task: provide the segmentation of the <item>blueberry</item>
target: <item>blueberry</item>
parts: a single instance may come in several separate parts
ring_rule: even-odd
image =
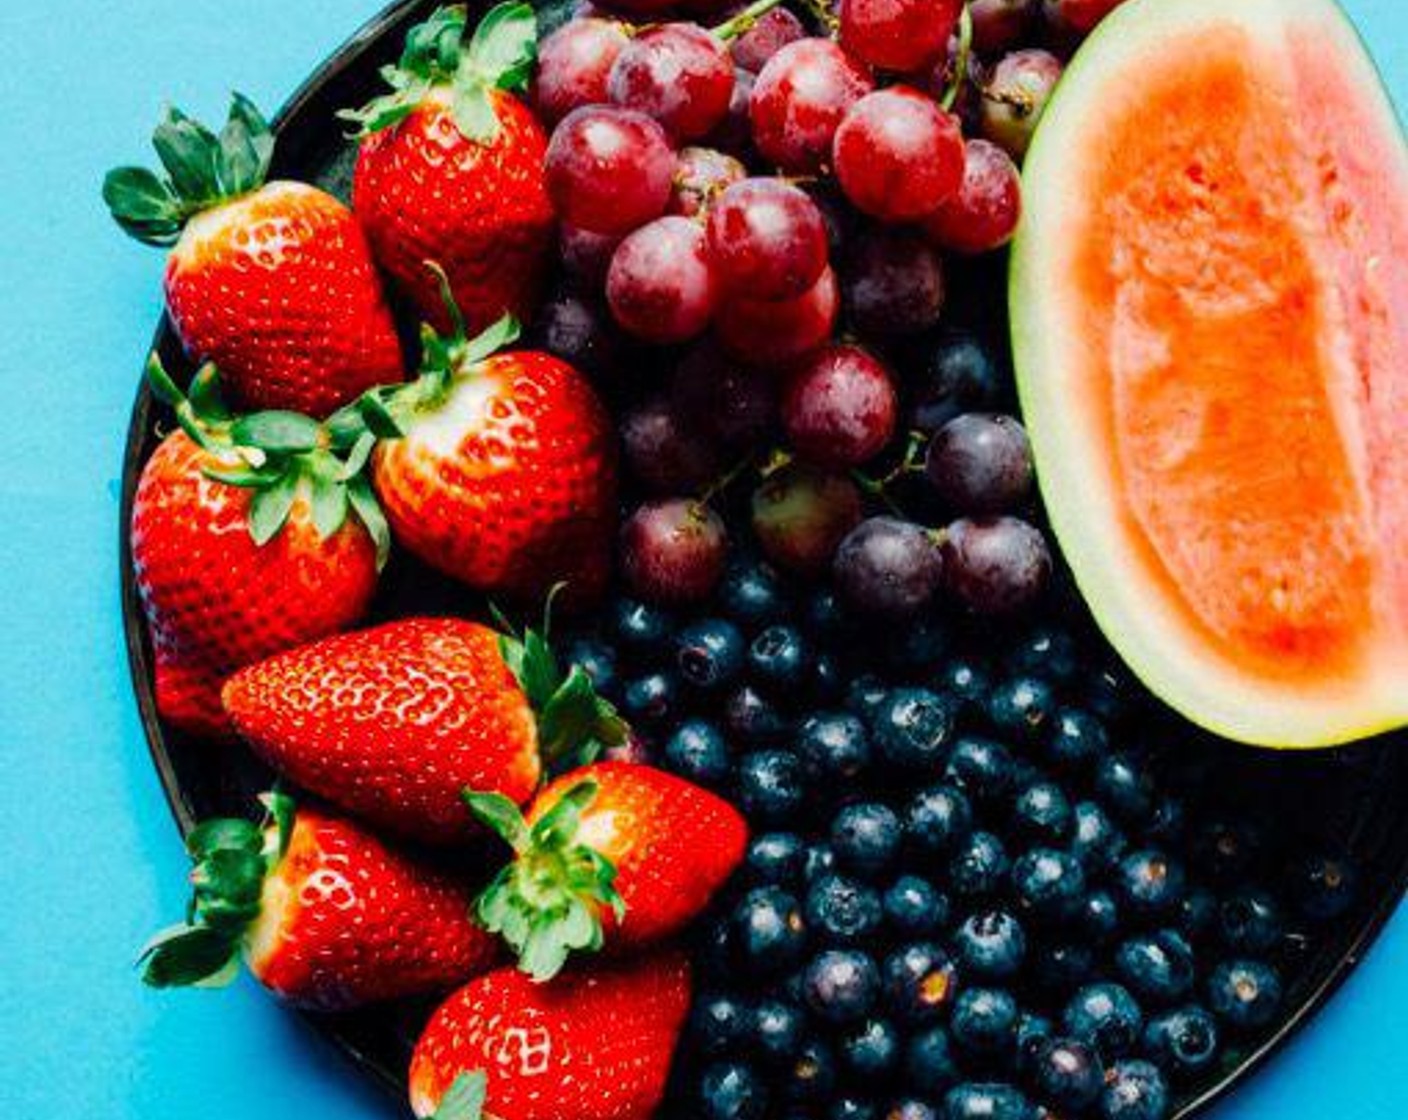
[[[1071,852],[1092,872],[1101,872],[1113,867],[1122,856],[1127,846],[1126,838],[1101,806],[1093,801],[1080,801],[1073,808],[1073,834],[1070,845]]]
[[[829,704],[841,701],[844,697],[847,687],[847,674],[840,657],[829,651],[824,650],[817,653],[813,658],[810,687],[811,693],[818,702]]]
[[[945,1028],[936,1026],[910,1035],[905,1046],[904,1059],[904,1074],[910,1086],[926,1096],[936,1096],[954,1083],[959,1078],[959,1069]]]
[[[872,674],[863,674],[852,681],[846,693],[845,709],[870,724],[889,697],[889,689],[881,679]]]
[[[1079,648],[1073,637],[1064,631],[1048,627],[1040,627],[1025,634],[1012,646],[1004,661],[1005,666],[1013,675],[1038,677],[1060,684],[1069,684],[1080,674],[1082,667]]]
[[[631,599],[618,599],[612,606],[610,613],[610,625],[618,643],[627,654],[640,658],[663,658],[667,647],[667,640],[674,627],[674,621],[668,613],[656,607]]]
[[[962,788],[978,801],[991,801],[1004,796],[1011,788],[1014,781],[1012,756],[1003,745],[993,740],[976,736],[962,736],[954,744],[944,770],[945,780]]]
[[[1128,854],[1119,862],[1114,884],[1121,902],[1133,913],[1143,916],[1153,916],[1171,913],[1183,897],[1185,886],[1185,874],[1181,865],[1159,850],[1145,849]]]
[[[1051,844],[1064,842],[1072,830],[1074,817],[1070,803],[1060,786],[1048,781],[1039,781],[1026,786],[1017,794],[1012,811],[1013,824],[1016,831],[1033,842]]]
[[[831,845],[842,868],[863,877],[873,877],[885,870],[897,857],[902,837],[900,818],[888,806],[875,802],[859,802],[842,808],[833,820],[830,832]]]
[[[1053,719],[1056,701],[1051,685],[1041,678],[1030,676],[1017,676],[997,683],[989,693],[987,704],[987,719],[998,732],[1019,741],[1035,743],[1044,738]]]
[[[1357,884],[1357,874],[1354,867],[1346,859],[1324,854],[1317,854],[1300,859],[1292,868],[1290,886],[1292,897],[1299,912],[1310,921],[1319,923],[1331,921],[1345,913],[1354,901]]]
[[[939,1114],[942,1120],[1032,1120],[1034,1113],[1032,1105],[1019,1089],[1011,1085],[1000,1083],[979,1083],[969,1082],[958,1085],[947,1091]]]
[[[787,968],[799,961],[806,948],[807,930],[802,908],[795,896],[777,887],[764,886],[752,889],[737,903],[732,912],[731,938],[734,949],[744,967],[756,974],[770,974]]]
[[[880,988],[880,973],[874,961],[867,953],[849,949],[826,950],[812,959],[803,973],[802,994],[809,1009],[822,1020],[834,1024],[843,1024],[860,1020],[870,1013],[878,1000]]]
[[[1234,892],[1223,899],[1218,909],[1217,927],[1222,944],[1230,951],[1240,954],[1260,954],[1275,948],[1281,941],[1284,934],[1284,926],[1279,904],[1269,892],[1258,888],[1246,888]]]
[[[562,660],[565,665],[578,666],[586,673],[598,693],[609,698],[617,696],[618,675],[615,652],[609,645],[596,639],[581,637],[570,642],[562,649]]]
[[[1091,980],[1095,972],[1096,959],[1092,947],[1081,942],[1051,942],[1041,941],[1034,946],[1029,957],[1027,971],[1035,986],[1055,996],[1063,996]]]
[[[837,1078],[836,1060],[831,1048],[823,1041],[814,1037],[804,1041],[783,1082],[784,1094],[790,1101],[803,1103],[824,1102],[833,1094]]]
[[[954,850],[971,832],[973,814],[968,798],[961,790],[949,785],[936,785],[921,791],[910,800],[902,815],[906,844],[913,854],[924,859],[932,859]]]
[[[834,874],[838,868],[835,854],[828,843],[814,842],[807,846],[803,864],[803,880],[809,884],[824,876]]]
[[[1094,1103],[1103,1085],[1103,1066],[1098,1055],[1088,1046],[1079,1040],[1062,1038],[1048,1042],[1035,1059],[1031,1076],[1038,1095],[1045,1103],[1080,1113]]]
[[[734,624],[722,619],[705,619],[685,627],[678,635],[675,646],[675,664],[681,678],[687,684],[702,691],[713,691],[731,684],[742,673],[745,657],[745,642],[742,634]]]
[[[951,890],[957,895],[964,897],[976,897],[994,893],[1007,877],[1010,865],[1006,852],[1000,840],[994,834],[984,831],[973,831],[955,850],[948,864],[948,873]]]
[[[880,1108],[872,1099],[847,1094],[833,1100],[826,1109],[825,1116],[826,1120],[880,1120]]]
[[[1105,728],[1098,718],[1081,708],[1062,707],[1055,712],[1046,746],[1046,754],[1056,766],[1071,769],[1081,769],[1108,753],[1108,739]]]
[[[1282,999],[1282,989],[1279,975],[1273,967],[1261,961],[1238,959],[1217,964],[1208,978],[1208,1003],[1213,1012],[1235,1030],[1254,1030],[1268,1025],[1274,1017]]]
[[[847,781],[856,777],[868,767],[871,757],[870,740],[861,719],[851,713],[817,713],[805,719],[798,731],[794,747],[797,757],[808,780],[821,785],[837,781]]]
[[[1139,1040],[1143,1023],[1142,1013],[1138,1004],[1126,989],[1116,983],[1100,982],[1082,987],[1065,1007],[1062,1017],[1062,1027],[1067,1034],[1092,1046],[1106,1060],[1122,1056],[1130,1051]]]
[[[1166,1012],[1149,1020],[1143,1035],[1143,1049],[1153,1060],[1174,1078],[1189,1078],[1207,1069],[1215,1061],[1219,1046],[1218,1030],[1215,1019],[1202,1007],[1190,1006]]]
[[[737,774],[738,801],[743,810],[753,821],[766,825],[786,824],[798,815],[804,804],[805,793],[801,770],[796,755],[784,750],[763,750],[745,755],[740,761]]]
[[[1108,890],[1098,889],[1085,894],[1076,912],[1075,918],[1078,929],[1084,938],[1096,946],[1108,945],[1120,928],[1120,911],[1117,903]]]
[[[698,719],[691,719],[681,724],[666,742],[663,755],[667,768],[689,781],[708,787],[717,787],[725,783],[730,775],[731,770],[728,746],[722,734],[712,723]]]
[[[1000,406],[1008,392],[1009,376],[994,347],[970,332],[946,330],[936,339],[932,353],[918,375],[908,417],[909,425],[927,433],[935,431],[950,420],[965,412],[990,410]]]
[[[879,894],[873,888],[842,875],[828,874],[814,880],[806,893],[805,912],[808,925],[820,934],[839,944],[852,944],[864,941],[876,933],[883,921],[883,908]]]
[[[949,629],[934,619],[923,618],[903,628],[898,635],[889,636],[880,646],[881,655],[887,667],[901,675],[914,678],[927,677],[941,664],[951,644]]]
[[[884,1120],[938,1120],[938,1115],[933,1105],[922,1099],[915,1097],[903,1097],[893,1102],[884,1114]]]
[[[711,1058],[719,1057],[738,1050],[752,1029],[753,1021],[751,1009],[738,997],[727,994],[703,995],[696,1000],[690,1012],[689,1033],[695,1047],[705,1056]]]
[[[891,691],[875,713],[871,725],[875,749],[880,759],[897,770],[920,773],[936,773],[943,763],[954,727],[955,705],[951,700],[927,689],[902,688]]]
[[[1081,864],[1071,853],[1051,848],[1034,848],[1017,859],[1011,870],[1012,885],[1019,907],[1039,920],[1056,921],[1069,917],[1078,908],[1085,889],[1085,875]]]
[[[1244,822],[1216,818],[1202,823],[1193,832],[1190,838],[1191,861],[1215,881],[1222,883],[1238,883],[1245,879],[1259,853],[1260,839],[1258,831],[1251,825]]]
[[[1093,782],[1098,798],[1126,825],[1136,826],[1147,822],[1154,808],[1155,794],[1154,778],[1142,759],[1128,752],[1105,755],[1096,762]]]
[[[950,1023],[952,1040],[965,1050],[978,1055],[995,1056],[1014,1051],[1019,1013],[1016,1002],[1009,992],[999,989],[971,987],[961,991],[955,1001]]]
[[[761,686],[785,695],[798,689],[808,681],[812,662],[811,651],[801,632],[794,627],[783,623],[774,623],[760,632],[748,646],[746,655],[747,669],[751,679]]]
[[[886,957],[881,968],[885,1005],[896,1020],[906,1025],[927,1024],[940,1019],[953,1001],[955,985],[955,968],[947,953],[939,945],[929,942],[916,942],[896,949]]]
[[[1024,929],[1016,917],[1004,910],[993,909],[970,914],[959,926],[953,935],[953,947],[963,974],[981,981],[1004,980],[1016,975],[1026,954],[1027,941]]]
[[[1056,1025],[1045,1016],[1029,1011],[1023,1011],[1019,1016],[1016,1033],[1015,1065],[1018,1073],[1029,1079],[1033,1073],[1037,1061],[1047,1045],[1056,1035]]]
[[[1162,1073],[1150,1062],[1139,1060],[1117,1062],[1109,1070],[1099,1103],[1100,1120],[1164,1120],[1169,1110],[1169,1097],[1167,1085]]]
[[[980,662],[964,657],[957,657],[948,660],[940,666],[931,681],[932,687],[958,699],[966,711],[975,712],[980,711],[991,689],[991,679],[987,670]]]
[[[1114,960],[1116,972],[1124,983],[1136,996],[1150,1004],[1165,1005],[1181,1000],[1191,990],[1195,977],[1195,966],[1192,950],[1181,934],[1171,930],[1159,930],[1152,933],[1135,936],[1123,942],[1116,951]]]
[[[750,685],[745,684],[732,691],[725,702],[722,720],[724,729],[738,744],[749,747],[769,747],[779,745],[786,737],[790,727],[789,722],[775,703]]]
[[[706,1120],[761,1120],[768,1110],[767,1090],[763,1082],[749,1065],[734,1060],[715,1064],[706,1068],[699,1079],[699,1100],[702,1117]]]
[[[721,582],[717,593],[720,609],[737,624],[749,628],[765,625],[781,618],[787,612],[787,600],[782,584],[774,570],[765,564],[752,559],[730,564]]]
[[[1214,894],[1207,887],[1195,886],[1190,888],[1179,902],[1172,917],[1174,924],[1183,935],[1192,942],[1197,942],[1212,932],[1218,918],[1218,902]]]
[[[631,723],[648,728],[658,727],[670,721],[677,711],[680,703],[680,688],[676,679],[671,675],[656,672],[627,681],[622,690],[622,712]]]
[[[803,1011],[793,1003],[768,998],[758,1003],[753,1012],[751,1028],[747,1040],[751,1047],[750,1057],[773,1066],[788,1066],[797,1056],[803,1043],[806,1021]]]
[[[869,1018],[843,1032],[838,1040],[838,1057],[843,1069],[860,1083],[865,1083],[870,1079],[887,1077],[897,1066],[901,1057],[903,1039],[894,1025],[883,1019]]]
[[[913,875],[902,875],[884,892],[883,905],[885,920],[892,932],[903,937],[925,936],[939,932],[948,923],[949,905],[947,898],[927,880]]]
[[[753,836],[747,847],[744,863],[745,873],[754,883],[776,885],[791,885],[802,877],[806,854],[806,846],[797,834],[786,832],[770,832]]]

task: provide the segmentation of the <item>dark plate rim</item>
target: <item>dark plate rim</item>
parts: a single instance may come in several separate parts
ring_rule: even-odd
[[[142,381],[134,402],[125,443],[118,531],[123,625],[129,673],[150,757],[158,773],[167,805],[184,839],[197,822],[175,770],[155,703],[149,643],[133,572],[129,529],[134,495],[152,422],[153,398]],[[1408,890],[1408,845],[1399,845],[1404,849],[1389,874],[1386,886],[1331,969],[1319,981],[1285,1021],[1226,1074],[1182,1105],[1170,1120],[1188,1120],[1214,1106],[1274,1057],[1314,1018],[1368,953]],[[360,27],[304,81],[271,120],[277,135],[298,116],[330,81],[352,69],[388,35],[399,31],[426,0],[394,0]],[[336,1019],[299,1011],[299,1017],[326,1043],[398,1100],[403,1096],[402,1077],[370,1053]],[[169,325],[164,315],[154,334],[152,348],[159,348],[169,335]]]

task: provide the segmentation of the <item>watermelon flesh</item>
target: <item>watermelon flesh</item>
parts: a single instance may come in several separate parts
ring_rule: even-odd
[[[1276,746],[1317,746],[1347,741],[1408,723],[1408,162],[1401,133],[1371,63],[1340,10],[1329,0],[1129,0],[1083,46],[1047,110],[1024,169],[1026,216],[1013,253],[1011,303],[1019,385],[1052,524],[1085,596],[1107,636],[1149,687],[1190,718],[1237,740]]]

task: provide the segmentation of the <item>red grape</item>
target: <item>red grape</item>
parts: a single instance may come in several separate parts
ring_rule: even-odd
[[[795,299],[774,301],[739,298],[724,301],[717,310],[715,327],[718,339],[727,350],[752,365],[771,366],[802,356],[828,340],[835,321],[839,300],[836,278],[829,266],[810,290]]]
[[[1049,584],[1052,568],[1052,558],[1045,537],[1033,526],[1016,517],[1000,516],[989,518],[956,520],[944,530],[942,548],[945,582],[950,593],[975,612],[985,615],[1004,615],[1019,612],[1037,599]]]
[[[963,4],[962,0],[841,0],[839,11],[841,43],[857,57],[877,68],[905,73],[913,72],[933,63],[942,55],[958,21]]]
[[[561,223],[559,227],[559,251],[565,274],[585,289],[598,291],[602,289],[612,256],[622,237],[615,234],[598,234]]]
[[[736,68],[728,113],[707,139],[710,146],[725,152],[744,154],[751,152],[752,132],[749,108],[755,77],[751,72]]]
[[[969,255],[991,251],[1007,244],[1015,233],[1021,215],[1021,190],[1020,173],[1012,158],[1001,148],[989,141],[974,139],[966,143],[963,182],[958,192],[922,221],[923,231],[938,248]]]
[[[677,415],[689,418],[690,424],[707,438],[734,452],[750,449],[763,440],[775,419],[777,407],[775,386],[769,378],[731,358],[706,341],[695,347],[682,359],[670,382],[669,397]]]
[[[610,71],[608,86],[610,100],[619,106],[643,112],[657,120],[676,139],[686,141],[703,137],[721,123],[728,111],[734,83],[734,69],[723,42],[702,27],[688,23],[664,23],[645,30],[636,35],[620,53]]]
[[[772,300],[795,298],[813,286],[827,264],[828,244],[826,225],[814,201],[803,191],[779,179],[751,178],[728,187],[709,210],[707,226],[708,250],[720,279],[732,291],[746,293],[749,298]]]
[[[767,62],[754,84],[750,105],[754,142],[761,155],[790,174],[815,174],[830,160],[834,132],[850,106],[874,88],[874,79],[866,67],[829,40],[809,37],[786,45]]]
[[[653,604],[683,605],[706,600],[724,573],[727,550],[727,534],[722,518],[705,504],[691,499],[670,499],[644,504],[623,525],[621,537],[621,572],[626,583],[636,596]]]
[[[899,407],[895,387],[889,371],[878,359],[858,346],[843,344],[829,346],[815,352],[792,374],[784,390],[781,405],[782,423],[789,442],[802,458],[821,466],[836,469],[854,468],[881,452],[895,432]]]
[[[838,545],[863,518],[862,498],[857,484],[844,474],[823,471],[802,463],[791,463],[766,478],[754,492],[751,503],[751,524],[760,548],[770,561],[792,572],[813,577],[821,575],[830,567]]]
[[[679,216],[664,216],[627,235],[615,253],[608,272],[606,290],[608,303],[617,322],[634,336],[656,343],[674,343],[693,337],[706,329],[714,310],[716,294],[713,272],[706,253],[704,231],[695,221]]]
[[[930,533],[922,526],[892,517],[873,517],[860,523],[840,544],[832,567],[838,593],[850,606],[863,614],[879,618],[910,619],[933,602],[941,586],[943,575],[943,559]]]
[[[625,462],[634,478],[647,490],[654,493],[676,493],[702,490],[724,468],[719,452],[671,400],[662,395],[650,399],[628,411],[621,420],[621,436]]]
[[[913,231],[893,229],[874,229],[857,240],[843,270],[843,292],[851,324],[866,335],[897,336],[921,333],[937,324],[943,310],[946,291],[942,262],[937,252]]]
[[[800,19],[785,7],[776,7],[757,17],[750,26],[733,38],[730,44],[730,52],[736,65],[754,73],[759,72],[769,59],[788,44],[806,37],[806,30]]]
[[[1015,159],[1020,160],[1025,153],[1042,112],[1062,72],[1062,64],[1056,56],[1044,50],[1029,49],[1009,53],[996,64],[982,90],[980,125],[984,136],[1004,149]]]
[[[688,147],[680,151],[671,196],[667,209],[668,213],[691,217],[702,213],[730,185],[744,179],[747,173],[745,166],[734,157],[710,148]]]
[[[909,87],[897,86],[870,93],[851,106],[834,135],[834,167],[843,192],[858,209],[882,220],[900,222],[924,217],[959,189],[963,175],[963,141],[958,120],[920,92]]]
[[[572,110],[581,106],[604,103],[607,99],[607,80],[614,62],[629,41],[626,31],[618,21],[599,18],[571,19],[539,43],[537,69],[534,81],[534,100],[539,113],[548,125],[554,124]]]
[[[549,194],[559,218],[565,223],[598,234],[624,234],[663,214],[668,202],[676,159],[666,134],[657,122],[642,113],[606,106],[587,106],[572,111],[554,130],[546,154],[546,178]]]
[[[1041,0],[969,0],[969,9],[973,27],[973,48],[982,53],[990,54],[1009,49],[1019,43],[1032,26]]]

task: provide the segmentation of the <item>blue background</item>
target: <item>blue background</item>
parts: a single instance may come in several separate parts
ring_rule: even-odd
[[[123,438],[140,360],[159,312],[160,254],[127,241],[109,222],[97,193],[104,169],[146,155],[149,131],[163,97],[208,117],[222,112],[232,83],[271,108],[368,16],[375,0],[60,0],[5,0],[0,6],[0,81],[0,245],[7,246],[0,310],[0,362],[6,406],[0,450],[0,594],[6,630],[0,657],[0,1067],[0,1116],[66,1120],[205,1120],[216,1115],[384,1120],[402,1113],[245,978],[229,992],[158,994],[142,989],[129,967],[146,934],[180,915],[185,862],[142,739],[121,646],[117,571],[118,485]],[[1405,910],[1314,1027],[1215,1115],[1220,1120],[1323,1117],[1399,1119],[1408,1108],[1408,914]],[[1401,106],[1408,106],[1408,11],[1401,0],[1347,0]]]

